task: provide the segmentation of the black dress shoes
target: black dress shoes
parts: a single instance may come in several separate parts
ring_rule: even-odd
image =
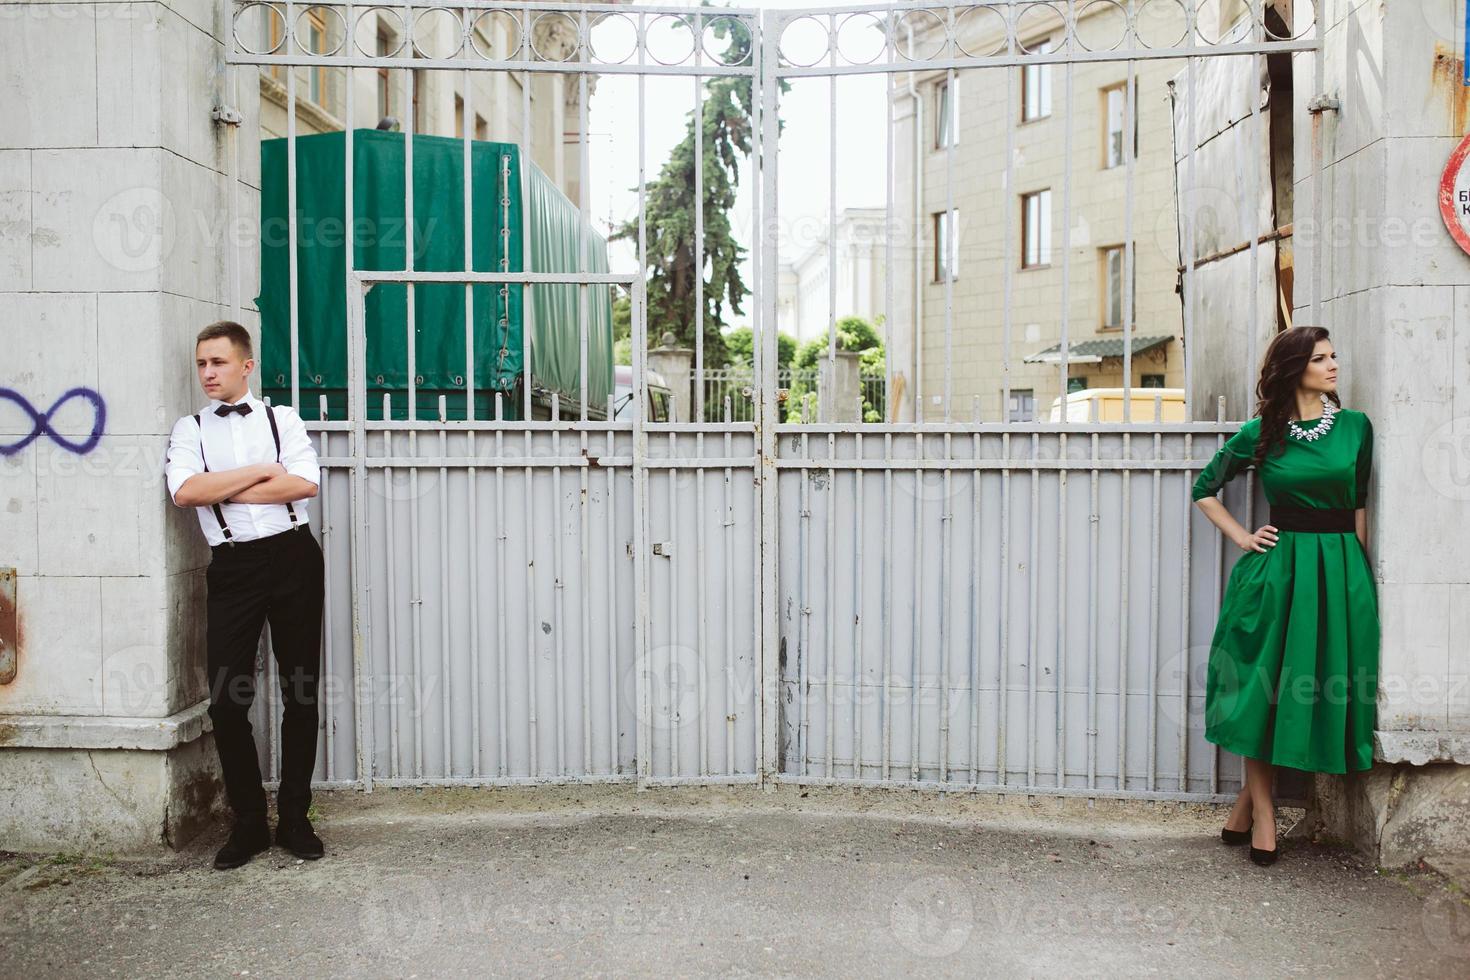
[[[1274,848],[1269,850],[1257,848],[1251,844],[1249,854],[1252,861],[1258,865],[1265,866],[1272,864],[1277,860],[1279,848]]]
[[[1236,845],[1248,843],[1251,839],[1251,828],[1247,827],[1246,829],[1237,831],[1226,828],[1222,828],[1221,833],[1221,838],[1223,842],[1229,845]]]
[[[313,860],[321,858],[324,854],[324,844],[314,831],[308,819],[302,816],[288,818],[282,817],[278,822],[275,842],[299,858]]]
[[[268,849],[270,845],[270,829],[264,818],[257,821],[236,822],[224,846],[217,853],[213,864],[216,869],[223,870],[238,867],[250,861],[253,856]]]

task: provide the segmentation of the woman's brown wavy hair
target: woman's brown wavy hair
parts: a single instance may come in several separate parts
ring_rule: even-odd
[[[1296,393],[1318,341],[1329,339],[1329,330],[1319,326],[1300,326],[1281,331],[1272,338],[1265,353],[1255,393],[1257,402],[1255,414],[1261,418],[1260,430],[1250,466],[1258,469],[1268,452],[1274,455],[1284,449],[1287,425],[1296,403]],[[1336,391],[1325,393],[1335,407],[1342,407]]]

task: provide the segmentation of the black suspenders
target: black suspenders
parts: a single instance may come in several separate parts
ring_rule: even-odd
[[[233,535],[224,518],[219,503],[215,503],[211,507],[227,544],[234,546]],[[279,462],[281,445],[277,424],[271,406],[266,403],[265,410],[269,422],[276,451],[276,461]],[[200,432],[200,454],[205,473],[210,471],[204,453],[204,443],[200,414],[193,415]],[[298,518],[291,503],[285,502],[293,531],[299,529]]]

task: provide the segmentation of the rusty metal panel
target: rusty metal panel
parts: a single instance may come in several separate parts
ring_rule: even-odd
[[[8,684],[14,681],[18,671],[19,643],[16,586],[17,574],[15,568],[0,568],[0,684]]]

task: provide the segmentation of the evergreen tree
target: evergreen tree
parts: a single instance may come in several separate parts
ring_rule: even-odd
[[[691,109],[684,138],[675,147],[656,180],[647,185],[645,223],[648,270],[647,312],[649,345],[657,347],[664,332],[671,331],[681,344],[694,349],[697,323],[702,320],[705,366],[711,368],[722,366],[730,359],[720,330],[726,304],[735,315],[744,315],[743,302],[750,292],[739,271],[746,250],[732,235],[730,216],[739,182],[738,166],[742,157],[754,160],[759,137],[753,130],[754,81],[748,76],[715,76],[706,81],[702,117],[704,262],[696,261],[695,122]],[[727,44],[720,61],[731,66],[751,63],[753,40],[743,22],[731,18],[712,21],[709,32]],[[638,242],[638,221],[635,215],[610,237]],[[696,281],[708,266],[703,298],[705,307],[701,318],[695,313]],[[681,21],[700,44],[693,19]]]

